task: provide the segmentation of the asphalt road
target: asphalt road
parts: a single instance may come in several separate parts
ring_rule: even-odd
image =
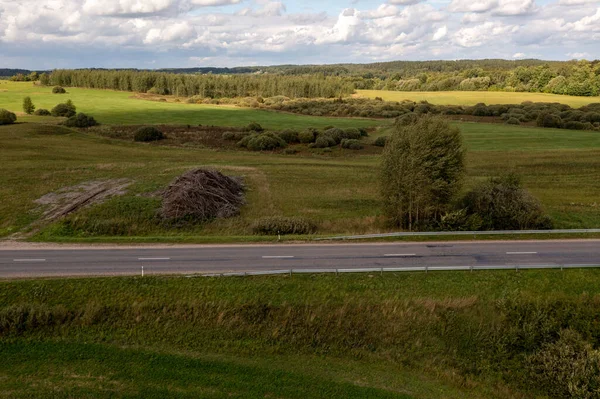
[[[374,244],[329,244],[209,246],[102,248],[67,248],[61,247],[37,249],[25,248],[18,249],[0,248],[0,278],[102,275],[124,275],[141,274],[142,265],[146,274],[217,273],[298,269],[404,268],[423,266],[438,267],[463,266],[537,265],[600,265],[600,240],[554,240],[550,241],[502,241]]]

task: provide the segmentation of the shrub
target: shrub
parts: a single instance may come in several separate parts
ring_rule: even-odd
[[[51,111],[51,115],[55,117],[65,117],[69,118],[75,115],[76,113],[76,109],[74,105],[70,102],[66,102],[68,103],[62,103],[55,106]]]
[[[408,113],[396,118],[395,123],[398,126],[407,126],[411,125],[415,123],[419,120],[419,116],[414,113]]]
[[[248,136],[250,134],[247,132],[225,132],[221,135],[223,140],[232,141],[239,141]]]
[[[49,116],[51,115],[50,111],[49,111],[45,109],[37,109],[34,113],[34,115],[41,116]]]
[[[342,129],[336,128],[333,128],[325,130],[321,136],[327,136],[332,138],[335,142],[335,144],[339,144],[344,137],[344,132]]]
[[[31,114],[34,112],[35,108],[35,106],[29,96],[28,96],[24,98],[23,103],[23,111],[27,114]]]
[[[368,131],[364,128],[360,128],[357,130],[359,130],[361,137],[368,137],[369,135]]]
[[[364,148],[360,141],[356,139],[343,139],[341,143],[342,148],[355,150],[359,150]]]
[[[582,130],[586,129],[586,125],[584,123],[577,121],[569,121],[564,124],[564,128],[574,130]]]
[[[598,398],[600,394],[600,351],[593,349],[591,345],[582,338],[580,334],[573,330],[568,329],[561,331],[559,339],[555,342],[544,345],[542,349],[527,358],[529,374],[535,385],[548,393],[551,397],[564,398]]]
[[[552,221],[543,211],[540,202],[526,190],[521,187],[521,181],[514,175],[510,174],[503,177],[491,179],[478,185],[464,197],[464,207],[469,215],[479,215],[482,220],[482,229],[487,230],[512,230],[535,229],[552,229]]]
[[[79,113],[75,116],[73,116],[63,123],[67,126],[72,127],[85,128],[95,126],[99,123],[92,117],[82,113]]]
[[[300,143],[306,143],[304,144],[314,143],[319,132],[315,129],[309,128],[299,133],[298,138]]]
[[[287,155],[292,155],[297,153],[298,151],[296,149],[292,148],[287,148],[282,152]]]
[[[272,133],[262,133],[264,134],[257,135],[253,137],[248,141],[246,146],[249,150],[256,151],[266,151],[273,150],[279,148],[286,148],[286,142],[278,136]]]
[[[388,137],[386,136],[380,136],[374,141],[373,145],[380,147],[384,147],[388,139]]]
[[[52,93],[55,94],[65,94],[66,92],[66,90],[61,86],[55,86],[54,88],[53,86]]]
[[[247,148],[249,141],[258,136],[255,132],[254,134],[249,134],[243,137],[237,144],[240,148],[241,147]]]
[[[346,128],[348,129],[344,129],[342,135],[342,139],[354,139],[359,140],[362,136],[361,132],[359,129],[353,128]]]
[[[539,114],[536,120],[536,124],[540,127],[557,128],[562,128],[562,122],[561,118],[557,115],[549,113],[544,113]]]
[[[515,118],[516,117],[512,117],[505,121],[506,124],[516,125],[520,125],[520,123],[519,119]]]
[[[290,144],[299,142],[299,133],[296,131],[291,129],[286,129],[276,134],[287,143]]]
[[[246,126],[246,130],[253,132],[263,132],[264,130],[264,128],[259,124],[255,122],[252,122]]]
[[[283,235],[290,234],[311,234],[316,232],[317,228],[313,222],[307,219],[299,217],[287,217],[276,216],[272,217],[268,217],[259,219],[254,222],[251,227],[254,234],[271,235],[275,235],[279,234]]]
[[[334,138],[328,135],[322,135],[317,138],[315,142],[310,145],[311,148],[326,148],[336,146],[337,144]]]
[[[476,214],[468,215],[466,208],[449,212],[443,215],[438,222],[437,229],[443,231],[479,231],[483,223],[480,216]]]
[[[142,127],[137,130],[134,135],[134,141],[139,142],[149,142],[161,140],[165,138],[165,136],[162,131],[161,131],[155,127],[151,126]]]
[[[0,125],[4,125],[13,124],[16,120],[17,119],[15,114],[5,109],[0,109]]]

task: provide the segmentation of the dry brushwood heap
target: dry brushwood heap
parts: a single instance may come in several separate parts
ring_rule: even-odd
[[[240,180],[225,175],[215,170],[196,169],[187,172],[175,179],[163,193],[162,216],[167,219],[192,219],[200,221],[205,221],[217,218],[227,218],[239,214],[240,208],[245,203],[244,196],[244,186]]]

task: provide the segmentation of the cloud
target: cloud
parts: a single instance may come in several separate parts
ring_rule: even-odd
[[[366,62],[401,59],[462,58],[519,58],[523,55],[554,59],[566,59],[581,55],[589,59],[599,56],[597,44],[600,40],[600,0],[559,0],[550,2],[530,0],[452,0],[448,3],[407,0],[387,0],[370,7],[366,2],[354,2],[354,8],[332,10],[332,4],[312,12],[300,12],[288,0],[0,0],[0,64],[17,63],[14,67],[39,68],[41,64],[50,67],[168,67],[185,67],[203,63],[232,66],[246,64]]]
[[[444,27],[440,27],[434,34],[432,40],[437,41],[443,38],[447,35],[447,31],[448,31],[446,26],[442,26]]]

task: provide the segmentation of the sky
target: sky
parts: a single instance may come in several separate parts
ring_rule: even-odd
[[[0,0],[0,68],[42,69],[99,67],[106,68],[177,68],[208,66],[222,67],[291,64],[365,63],[397,60],[470,59],[495,58],[511,59],[534,58],[549,60],[600,59],[600,0],[293,0]]]

